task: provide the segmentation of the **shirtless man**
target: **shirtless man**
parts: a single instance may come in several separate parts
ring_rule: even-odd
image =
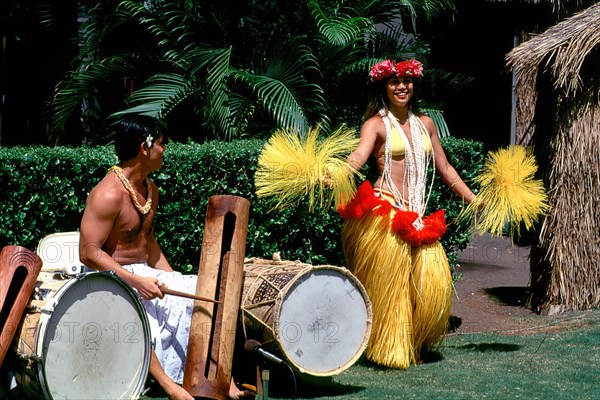
[[[181,274],[173,271],[154,236],[153,218],[157,208],[159,193],[156,185],[147,178],[150,173],[159,169],[163,162],[165,126],[156,119],[145,116],[131,116],[125,118],[117,125],[115,133],[115,148],[120,164],[110,169],[108,174],[93,188],[88,197],[80,228],[80,259],[87,267],[102,271],[113,271],[138,291],[148,315],[152,334],[156,344],[151,359],[149,372],[170,398],[191,400],[195,399],[180,386],[183,375],[193,300],[161,294],[160,285],[166,284],[168,288],[195,293],[197,276]],[[232,380],[229,396],[234,399],[248,394],[238,390]]]

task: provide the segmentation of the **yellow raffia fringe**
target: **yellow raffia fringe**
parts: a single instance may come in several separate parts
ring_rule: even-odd
[[[417,363],[414,348],[412,312],[413,306],[410,287],[411,261],[411,246],[402,241],[389,228],[390,216],[378,216],[371,213],[360,219],[353,219],[346,221],[342,234],[343,248],[349,270],[355,275],[364,286],[372,305],[373,320],[371,333],[365,354],[368,359],[380,365],[395,368],[407,368],[413,363]]]
[[[443,337],[447,333],[452,304],[453,288],[451,272],[445,251],[439,242],[412,249],[412,287],[415,304],[413,316],[415,351],[417,358],[423,348],[430,349],[440,342]]]
[[[481,172],[477,178],[480,184],[480,190],[475,201],[468,206],[461,217],[469,218],[474,217],[475,229],[480,233],[486,232],[501,237],[503,229],[508,222],[510,226],[510,235],[519,234],[521,223],[529,230],[537,220],[548,208],[547,197],[542,181],[534,178],[537,167],[536,161],[530,150],[522,146],[511,146],[492,152],[488,156]]]
[[[304,199],[308,200],[309,210],[313,211],[316,204],[322,207],[337,206],[340,201],[349,201],[356,189],[353,173],[357,172],[347,164],[346,159],[357,146],[359,141],[353,129],[342,126],[322,141],[318,140],[320,128],[311,128],[306,135],[286,130],[279,130],[270,138],[260,154],[255,179],[256,193],[258,197],[273,197],[277,199],[276,208],[283,208],[295,206]]]

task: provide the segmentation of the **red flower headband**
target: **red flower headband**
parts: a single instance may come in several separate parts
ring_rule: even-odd
[[[385,79],[393,75],[397,77],[407,77],[420,78],[423,72],[423,67],[420,61],[413,59],[398,62],[387,59],[376,64],[371,68],[370,75],[372,81],[377,81]]]

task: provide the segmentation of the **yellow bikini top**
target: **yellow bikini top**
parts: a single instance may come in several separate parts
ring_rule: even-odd
[[[393,157],[403,156],[406,152],[406,148],[405,143],[401,135],[398,130],[392,127],[391,132],[391,153]],[[422,131],[423,139],[424,150],[429,153],[432,151],[432,146],[429,135],[425,130]]]

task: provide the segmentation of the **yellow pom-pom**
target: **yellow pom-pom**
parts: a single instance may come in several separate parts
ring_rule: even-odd
[[[511,236],[519,234],[519,229],[522,223],[526,229],[530,229],[537,220],[547,209],[547,198],[542,181],[534,178],[537,167],[535,159],[529,150],[521,146],[508,146],[510,147],[491,152],[488,156],[482,170],[477,179],[480,184],[480,190],[475,201],[465,209],[464,217],[474,217],[475,228],[479,233],[488,232],[497,236],[502,236],[502,231],[508,222]]]
[[[307,134],[303,136],[298,133],[285,130],[279,130],[270,138],[260,154],[255,179],[256,193],[258,197],[273,197],[278,200],[274,208],[282,208],[294,206],[304,199],[308,200],[309,210],[313,212],[315,205],[328,208],[333,203],[337,204],[344,198],[349,199],[355,193],[354,171],[346,162],[347,156],[358,146],[358,139],[352,130],[343,126],[322,141],[318,141],[319,133],[319,128],[311,128]]]

